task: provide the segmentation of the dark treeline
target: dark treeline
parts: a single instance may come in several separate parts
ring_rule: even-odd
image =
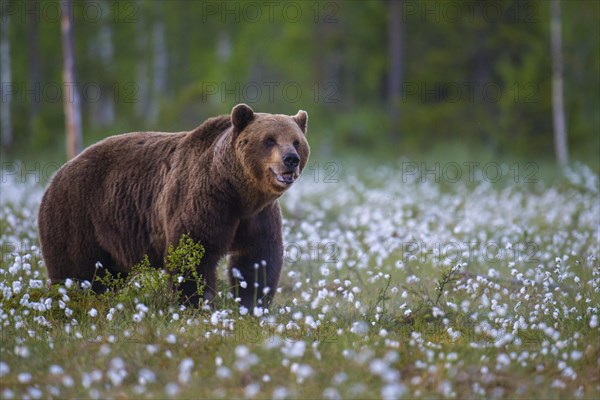
[[[530,157],[554,157],[553,139],[550,1],[256,1],[123,1],[87,0],[72,3],[77,82],[63,83],[59,1],[2,1],[3,44],[10,58],[3,57],[2,103],[9,110],[10,124],[3,123],[3,150],[15,157],[24,152],[41,152],[53,148],[64,152],[64,97],[77,90],[81,97],[84,140],[87,144],[109,134],[142,129],[165,130],[190,129],[207,117],[228,112],[237,102],[246,102],[258,111],[292,113],[304,108],[310,113],[310,135],[316,151],[355,148],[375,150],[390,146],[400,154],[408,149],[426,149],[434,143],[459,142],[485,147],[494,153]],[[599,148],[600,5],[597,1],[561,1],[564,102],[569,147],[574,156],[592,154]]]

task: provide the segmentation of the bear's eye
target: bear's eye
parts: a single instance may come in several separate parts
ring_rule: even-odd
[[[293,142],[293,146],[296,148],[298,148],[300,144],[299,141],[298,142],[297,140]]]
[[[268,146],[272,146],[275,145],[276,142],[274,138],[270,137],[266,139],[266,143]]]

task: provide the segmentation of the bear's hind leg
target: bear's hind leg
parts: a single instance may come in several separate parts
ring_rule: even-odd
[[[67,279],[71,279],[79,285],[85,281],[89,282],[93,291],[97,293],[104,293],[108,287],[99,280],[106,277],[106,272],[110,272],[115,277],[113,262],[109,254],[101,249],[92,252],[88,246],[88,251],[70,259],[68,251],[62,252],[44,251],[44,259],[47,267],[49,280],[51,284],[63,284]]]

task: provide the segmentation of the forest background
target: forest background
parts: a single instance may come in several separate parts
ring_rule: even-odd
[[[245,101],[257,111],[294,114],[300,108],[310,114],[310,139],[315,156],[329,157],[347,153],[394,157],[443,151],[445,155],[486,153],[493,159],[554,160],[553,70],[562,78],[565,127],[570,159],[586,162],[597,172],[600,144],[599,82],[600,70],[600,3],[591,0],[560,1],[558,10],[561,58],[554,65],[551,36],[553,12],[550,1],[209,1],[74,1],[67,11],[60,1],[2,1],[2,155],[5,160],[41,159],[65,162],[65,105],[72,104],[75,93],[79,97],[83,147],[109,135],[138,130],[172,131],[192,129],[210,116],[229,113],[233,105]],[[64,47],[61,38],[61,19],[70,22],[73,47],[73,77],[64,81]]]

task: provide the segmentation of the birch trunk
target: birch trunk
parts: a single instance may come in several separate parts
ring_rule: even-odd
[[[61,2],[61,25],[64,67],[63,65],[63,80],[64,84],[63,97],[67,138],[67,155],[69,159],[74,158],[82,149],[81,103],[76,79],[73,37],[73,2]]]
[[[2,87],[0,92],[3,96],[0,100],[1,138],[2,145],[5,149],[12,146],[13,139],[11,121],[11,116],[10,109],[11,105],[12,89],[8,86],[12,84],[11,67],[10,46],[9,37],[9,16],[5,14],[4,18],[0,18],[0,71],[0,76]],[[6,6],[5,1],[2,1],[2,8]]]
[[[160,103],[166,93],[167,69],[167,51],[165,41],[165,27],[163,22],[159,20],[154,23],[152,32],[153,50],[153,69],[152,92],[148,113],[149,120],[153,123],[157,121],[160,113]]]
[[[403,75],[403,48],[402,25],[402,0],[392,0],[389,4],[388,41],[389,65],[388,102],[389,115],[391,123],[391,138],[396,141],[400,139],[399,128],[400,114],[399,110]]]
[[[562,43],[561,30],[561,6],[559,0],[551,0],[551,46],[552,68],[552,102],[553,112],[554,142],[555,150],[558,163],[562,166],[568,164],[568,155],[567,132],[564,107],[563,78]]]

